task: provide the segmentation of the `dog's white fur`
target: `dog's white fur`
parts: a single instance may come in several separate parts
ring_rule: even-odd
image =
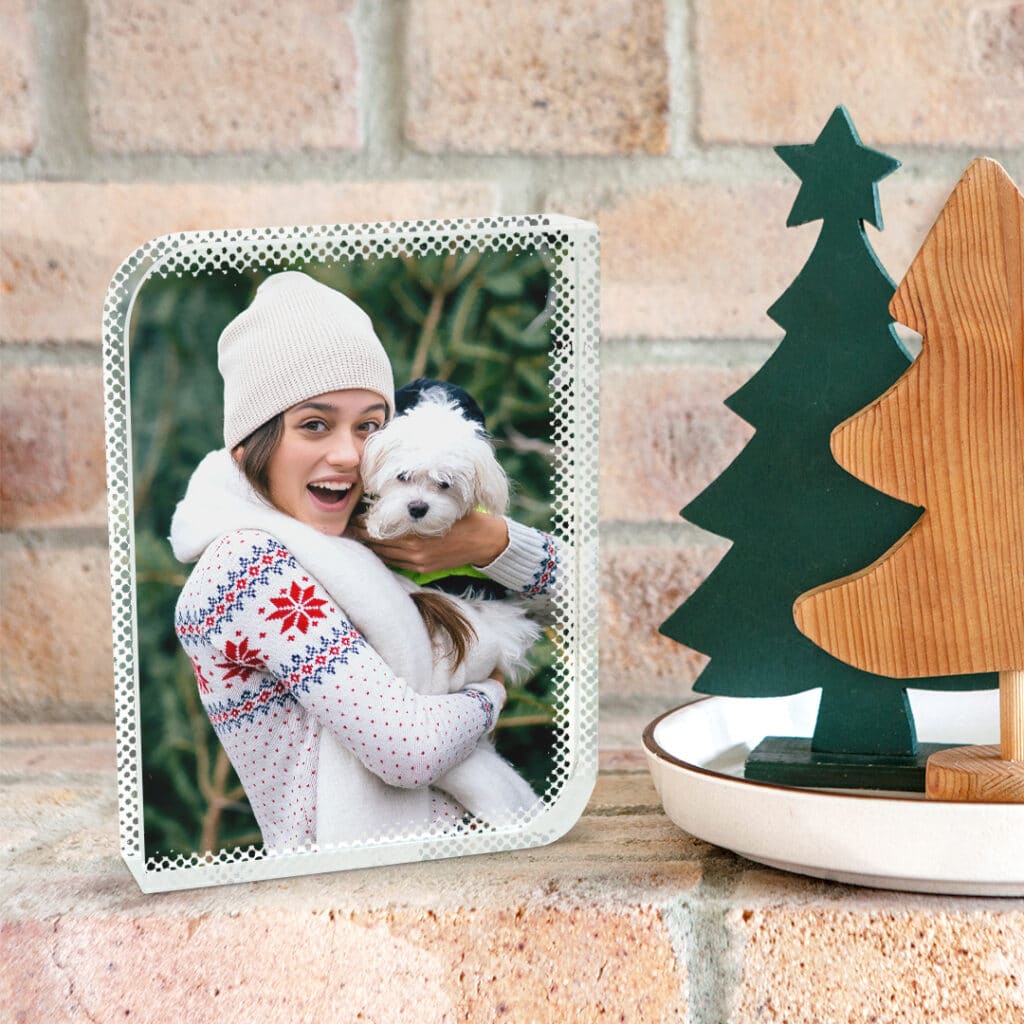
[[[392,539],[408,535],[441,536],[470,511],[479,508],[494,514],[505,513],[509,498],[509,483],[483,427],[463,414],[457,403],[449,399],[441,388],[425,390],[416,406],[392,420],[387,427],[367,440],[359,467],[363,486],[372,503],[364,521],[368,532],[374,539]],[[472,625],[484,619],[486,628],[476,632],[488,641],[474,645],[471,662],[452,678],[468,680],[483,678],[496,667],[510,681],[516,681],[527,666],[526,655],[539,636],[539,630],[515,599],[501,601],[460,599],[455,602]]]
[[[365,493],[373,497],[365,522],[369,534],[376,539],[391,539],[408,535],[441,536],[472,509],[481,508],[493,514],[505,513],[509,498],[508,480],[481,425],[465,417],[457,403],[449,399],[442,389],[427,389],[413,408],[392,420],[385,429],[368,438],[359,466]],[[473,628],[477,638],[450,684],[454,690],[468,681],[486,678],[496,667],[510,683],[516,681],[528,666],[527,655],[541,632],[516,599],[483,600],[464,597],[452,599]],[[452,790],[468,791],[487,777],[491,799],[500,807],[521,812],[536,803],[536,797],[514,769],[500,758],[487,738],[482,738],[473,756],[450,770],[445,780]]]
[[[447,533],[454,523],[476,507],[498,515],[505,512],[509,501],[509,484],[482,426],[464,417],[456,403],[447,399],[441,389],[426,390],[416,406],[391,421],[385,429],[368,438],[359,467],[365,493],[375,497],[366,518],[367,531],[374,539],[391,539],[413,533],[422,536],[439,536]]]

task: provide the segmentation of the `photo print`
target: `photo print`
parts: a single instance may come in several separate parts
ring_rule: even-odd
[[[145,892],[527,847],[552,842],[576,822],[596,779],[597,457],[597,232],[593,224],[552,216],[188,233],[157,238],[126,259],[107,293],[104,340],[116,706],[122,856]]]

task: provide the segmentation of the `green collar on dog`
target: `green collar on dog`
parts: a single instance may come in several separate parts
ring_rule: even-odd
[[[418,573],[412,570],[396,569],[395,571],[408,578],[419,585],[424,586],[436,580],[452,576],[466,576],[476,578],[487,579],[486,575],[471,565],[466,565],[452,569],[442,570],[431,573]]]

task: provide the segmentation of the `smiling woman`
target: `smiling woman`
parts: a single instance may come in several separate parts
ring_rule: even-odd
[[[342,536],[362,495],[359,464],[366,439],[385,425],[389,407],[372,393],[363,389],[332,392],[301,403],[285,411],[267,425],[277,439],[266,466],[267,491],[265,495],[275,507],[327,534]],[[247,472],[244,461],[248,444],[244,442],[234,452],[237,463]]]

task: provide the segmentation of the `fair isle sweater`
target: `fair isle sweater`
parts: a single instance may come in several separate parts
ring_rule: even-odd
[[[277,849],[302,847],[317,841],[318,799],[350,801],[349,820],[362,820],[357,808],[388,806],[391,819],[350,838],[358,839],[458,820],[463,808],[430,785],[473,751],[480,736],[494,727],[505,689],[489,679],[439,697],[418,694],[393,673],[327,593],[281,543],[263,530],[243,529],[224,534],[203,552],[179,597],[176,614],[177,635],[193,665],[202,704],[246,792],[266,846]],[[485,572],[515,592],[542,600],[549,597],[557,574],[557,546],[551,536],[509,521],[510,544]],[[321,739],[325,730],[368,770],[353,777],[345,793],[318,794]]]

